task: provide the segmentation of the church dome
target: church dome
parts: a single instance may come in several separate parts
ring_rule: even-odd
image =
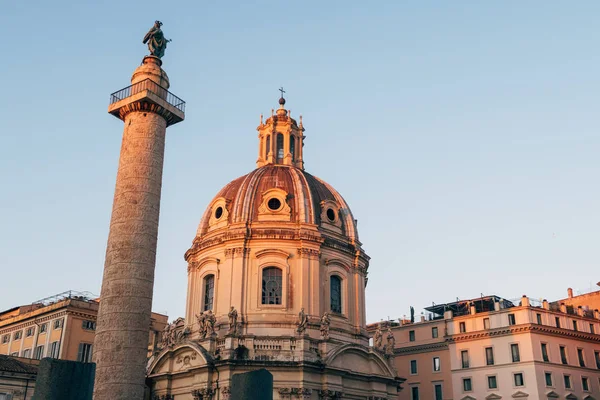
[[[299,168],[294,166],[274,164],[266,164],[245,175],[233,180],[222,188],[208,206],[198,227],[197,238],[202,239],[213,232],[217,233],[232,227],[246,226],[250,229],[255,226],[284,226],[313,225],[324,235],[343,238],[352,244],[359,245],[356,224],[351,211],[343,197],[329,184]]]

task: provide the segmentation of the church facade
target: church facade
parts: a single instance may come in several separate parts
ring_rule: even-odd
[[[383,346],[381,350],[371,347],[366,329],[365,296],[369,258],[359,241],[356,222],[345,200],[332,186],[306,172],[303,159],[304,129],[301,116],[298,122],[290,117],[282,96],[279,109],[258,126],[259,151],[256,170],[227,184],[209,204],[201,220],[191,248],[185,253],[188,275],[186,315],[165,328],[159,351],[150,359],[147,370],[153,399],[228,399],[231,378],[234,374],[265,368],[274,375],[274,399],[395,399],[404,380],[396,375],[392,354],[393,342]]]

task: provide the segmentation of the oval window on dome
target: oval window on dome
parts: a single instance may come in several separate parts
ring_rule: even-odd
[[[328,218],[330,222],[334,222],[336,219],[336,213],[334,209],[330,208],[328,208],[326,212],[327,218]]]
[[[222,217],[223,213],[223,209],[220,205],[219,207],[217,207],[214,214],[216,219],[220,219]]]
[[[267,203],[268,208],[273,211],[276,211],[280,209],[282,205],[280,200],[279,199],[274,197],[274,198],[269,199]]]

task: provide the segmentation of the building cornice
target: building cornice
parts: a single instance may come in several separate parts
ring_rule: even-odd
[[[450,345],[446,342],[435,342],[437,343],[432,343],[413,346],[409,347],[403,347],[394,349],[394,354],[399,355],[412,354],[416,353],[429,352],[443,350],[447,350]]]
[[[487,330],[483,330],[453,335],[447,337],[447,342],[454,342],[478,340],[484,338],[519,334],[532,333],[546,334],[555,336],[566,337],[598,343],[600,343],[600,335],[588,333],[580,331],[576,331],[544,325],[532,324],[521,324]]]

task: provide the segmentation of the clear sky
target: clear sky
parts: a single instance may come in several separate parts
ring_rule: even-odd
[[[171,39],[163,64],[171,79],[171,91],[187,101],[186,121],[168,129],[153,310],[177,317],[184,314],[187,272],[183,254],[189,248],[205,207],[223,185],[255,168],[259,116],[277,106],[278,88],[283,84],[292,116],[303,115],[306,129],[305,169],[332,184],[347,199],[357,220],[363,246],[371,257],[367,290],[367,320],[402,317],[412,304],[418,313],[427,305],[492,294],[515,299],[523,294],[550,300],[565,297],[567,286],[585,292],[600,279],[599,136],[600,2],[503,1],[499,2],[447,1],[285,1],[225,2],[191,1],[2,1],[0,23],[3,40],[0,78],[3,94],[0,98],[0,277],[0,310],[71,289],[99,294],[123,124],[107,113],[109,94],[124,87],[148,50],[140,41],[156,19],[162,20],[166,37]]]

